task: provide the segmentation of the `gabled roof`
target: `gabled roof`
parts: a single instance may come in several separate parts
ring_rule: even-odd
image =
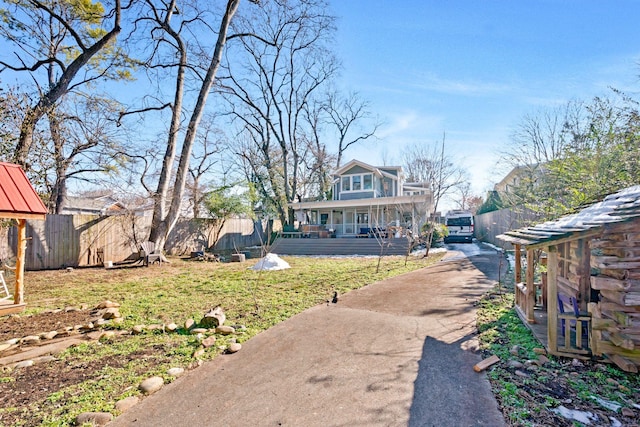
[[[640,218],[640,185],[630,187],[608,196],[602,201],[588,207],[575,214],[565,216],[555,221],[550,221],[530,227],[526,227],[504,233],[497,236],[498,239],[515,244],[519,244],[532,248],[550,245],[562,240],[584,237],[588,235],[599,233],[605,225],[627,222]]]
[[[344,165],[333,172],[334,175],[340,175],[355,166],[359,166],[366,169],[370,170],[375,173],[379,175],[380,175],[380,171],[374,166],[365,163],[354,159],[345,164]]]
[[[380,177],[385,176],[394,179],[399,179],[402,172],[402,166],[374,166],[363,162],[358,160],[353,159],[344,165],[333,172],[334,177],[342,174],[350,169],[355,166],[359,166],[365,169],[369,170],[376,175]],[[396,170],[399,172],[398,176],[394,176],[391,172],[386,172],[390,170]]]
[[[44,219],[47,212],[47,209],[42,201],[29,181],[26,175],[19,165],[10,163],[0,162],[0,217],[22,219]]]

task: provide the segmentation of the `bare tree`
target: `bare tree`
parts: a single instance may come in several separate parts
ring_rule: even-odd
[[[334,91],[328,94],[326,104],[326,109],[330,119],[328,123],[334,127],[338,135],[338,145],[336,167],[339,168],[342,163],[344,152],[353,145],[374,138],[376,132],[380,125],[379,121],[374,121],[369,130],[360,125],[362,121],[367,121],[372,119],[371,113],[368,111],[369,105],[366,101],[362,100],[357,93],[353,92],[342,98],[338,92]]]
[[[408,176],[409,181],[429,183],[433,194],[433,210],[429,218],[433,218],[438,211],[439,204],[443,197],[451,192],[455,189],[467,182],[466,171],[461,167],[456,165],[445,152],[445,137],[444,134],[440,144],[426,145],[419,144],[411,146],[404,150],[403,155],[403,163]],[[426,240],[426,256],[428,256],[430,246],[433,234],[433,227],[430,226]]]
[[[121,29],[121,17],[122,9],[120,0],[100,3],[88,3],[30,0],[7,2],[11,8],[2,16],[6,23],[0,27],[0,34],[8,40],[13,49],[14,60],[0,60],[1,70],[29,73],[35,85],[37,94],[34,103],[27,106],[22,122],[19,136],[14,152],[14,160],[26,168],[28,155],[31,149],[35,130],[40,120],[69,92],[102,78],[122,78],[126,76],[121,67],[126,65],[126,56],[113,45]],[[105,3],[110,7],[105,10]]]
[[[227,0],[221,15],[217,31],[210,27],[211,17],[206,6],[200,9],[197,1],[180,3],[176,0],[166,2],[159,0],[146,0],[141,6],[141,15],[136,24],[147,29],[152,38],[158,42],[152,46],[151,57],[147,63],[149,69],[171,70],[174,74],[174,90],[172,102],[127,112],[126,116],[135,112],[153,111],[169,106],[171,111],[171,116],[165,152],[157,187],[154,193],[154,212],[149,240],[155,242],[157,246],[163,247],[169,234],[179,218],[189,172],[189,164],[198,129],[221,63],[231,22],[238,9],[240,0]],[[193,106],[184,111],[185,91],[187,81],[195,85],[197,94],[193,102]],[[178,155],[178,138],[182,136],[181,150]],[[186,125],[183,125],[183,115],[187,115]],[[212,44],[205,43],[212,39],[216,42]],[[207,30],[211,37],[204,35]],[[177,166],[174,174],[174,166],[177,162]],[[193,53],[193,60],[188,56]]]
[[[214,167],[222,162],[220,155],[226,145],[222,131],[214,126],[213,116],[206,120],[204,120],[201,127],[202,129],[198,137],[198,150],[194,150],[192,154],[192,165],[189,169],[189,173],[191,178],[188,187],[194,218],[200,217],[200,210],[207,193],[206,186],[202,179],[209,175]]]
[[[306,119],[306,106],[323,93],[323,89],[337,69],[337,63],[328,47],[329,39],[333,31],[334,18],[326,14],[326,3],[322,0],[303,0],[295,2],[284,0],[264,2],[261,16],[238,20],[234,24],[236,31],[241,34],[252,33],[255,37],[238,37],[237,43],[229,44],[229,55],[233,54],[234,62],[228,61],[229,67],[223,81],[223,93],[236,124],[246,136],[242,140],[243,144],[249,142],[254,146],[243,159],[248,162],[252,162],[250,179],[266,180],[256,186],[266,204],[272,205],[283,223],[293,222],[293,212],[288,209],[287,204],[300,196],[300,183],[304,175],[303,169],[310,151],[309,141],[313,140],[312,132]]]
[[[95,97],[73,97],[75,102],[69,104],[69,111],[64,111],[60,108],[51,109],[47,114],[51,140],[51,145],[41,145],[48,153],[45,159],[52,159],[53,179],[50,179],[49,208],[52,212],[59,214],[63,209],[67,194],[68,182],[73,179],[96,183],[100,176],[117,172],[125,158],[118,154],[124,149],[120,143],[113,118],[119,108],[118,104],[106,99]],[[46,169],[47,160],[42,171],[48,176],[52,174]],[[44,164],[38,160],[33,167],[39,167]]]

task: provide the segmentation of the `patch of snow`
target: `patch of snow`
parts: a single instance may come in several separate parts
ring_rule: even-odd
[[[611,422],[611,427],[621,427],[623,426],[621,422],[615,418],[613,417],[609,417],[609,418]]]
[[[429,254],[446,253],[448,249],[444,248],[432,248],[429,250]],[[419,249],[411,252],[412,257],[413,256],[424,256],[426,253],[426,249]]]
[[[589,397],[594,400],[599,404],[605,408],[610,410],[614,412],[616,412],[623,406],[616,402],[610,401],[605,400],[599,397],[593,395]]]
[[[586,425],[591,425],[591,421],[597,421],[598,417],[591,412],[581,411],[569,409],[561,405],[551,411],[567,419],[574,420]]]
[[[259,260],[254,266],[249,268],[255,271],[270,271],[281,270],[290,268],[290,265],[285,261],[280,258],[277,254],[273,253],[268,253],[265,257]]]

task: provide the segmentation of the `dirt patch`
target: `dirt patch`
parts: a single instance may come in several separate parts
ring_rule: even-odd
[[[0,320],[0,342],[15,338],[20,338],[31,335],[37,335],[44,332],[57,331],[64,330],[65,327],[71,327],[88,323],[90,319],[90,315],[89,310],[81,310],[77,311],[61,311],[56,313],[48,312],[27,316],[13,316]]]

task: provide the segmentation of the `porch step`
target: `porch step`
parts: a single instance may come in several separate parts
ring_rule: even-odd
[[[376,238],[283,238],[279,238],[273,244],[271,248],[271,252],[281,255],[380,255],[381,247],[381,243],[383,243],[383,255],[406,255],[410,244],[408,240],[404,238],[396,238],[388,239],[379,242]]]

